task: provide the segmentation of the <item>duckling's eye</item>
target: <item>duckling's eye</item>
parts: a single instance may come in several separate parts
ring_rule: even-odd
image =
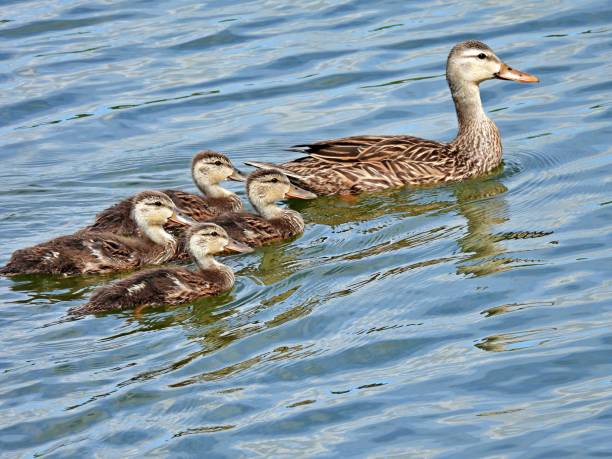
[[[163,204],[159,201],[155,202],[152,204],[158,207],[161,207],[162,205]]]
[[[217,166],[221,166],[222,164],[222,162],[220,161],[216,161],[214,164]]]
[[[486,58],[486,54],[482,53],[480,53],[477,57],[482,60],[484,60]]]
[[[276,178],[274,178],[270,181],[273,183],[277,183],[280,181]]]
[[[218,237],[219,235],[216,231],[209,234],[214,237]]]

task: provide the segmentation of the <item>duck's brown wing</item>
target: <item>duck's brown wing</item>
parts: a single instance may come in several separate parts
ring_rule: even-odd
[[[389,160],[422,161],[428,161],[441,151],[446,150],[447,146],[441,143],[411,136],[358,136],[338,139],[333,141],[325,141],[305,146],[305,152],[312,158],[331,163],[349,164],[363,162],[375,162]],[[288,163],[285,165],[302,162],[307,158],[301,158],[293,162]]]
[[[141,258],[140,254],[147,253],[150,249],[143,241],[135,239],[126,238],[112,234],[103,233],[98,235],[94,235],[85,241],[86,245],[97,258],[104,269],[114,270],[129,269],[141,265]]]
[[[323,161],[335,163],[337,162],[346,163],[357,161],[361,153],[366,149],[381,142],[391,140],[395,136],[355,136],[317,142],[312,144],[295,145],[290,149],[296,151],[301,151],[308,154],[309,156]],[[301,158],[294,162],[299,162],[305,158]]]
[[[211,221],[223,227],[231,238],[248,245],[252,247],[257,247],[271,243],[283,239],[282,235],[272,224],[262,217],[254,214],[246,213],[229,213],[216,217]]]
[[[354,193],[364,191],[373,191],[402,186],[408,184],[425,184],[445,180],[445,165],[453,155],[448,145],[410,136],[360,136],[320,142],[300,147],[309,155],[281,165],[272,165],[265,163],[247,162],[257,167],[273,168],[294,174],[289,176],[290,180],[299,186],[320,195],[328,195],[340,193]]]
[[[62,236],[34,246],[18,250],[13,253],[8,263],[0,270],[0,274],[9,275],[43,273],[52,274],[72,274],[81,272],[85,262],[85,258],[78,255],[83,253],[85,248],[82,239],[78,237],[68,236]]]
[[[59,237],[41,244],[14,252],[9,262],[2,270],[2,274],[31,274],[36,273],[59,274],[74,274],[106,272],[130,268],[139,265],[139,259],[134,249],[124,242],[122,237],[109,233],[80,233],[73,235]]]
[[[177,268],[162,268],[143,271],[101,287],[95,290],[87,304],[69,310],[73,314],[87,314],[115,310],[123,310],[145,305],[153,305],[176,304],[188,301],[198,296],[198,292],[193,287],[202,286],[211,290],[211,286],[189,270]]]
[[[137,236],[140,234],[137,226],[131,217],[132,201],[133,197],[130,197],[102,211],[96,215],[94,223],[80,230],[79,233],[88,232],[110,232],[124,236]]]
[[[213,217],[218,213],[207,198],[198,195],[177,190],[163,190],[163,193],[169,196],[174,203],[180,213],[196,221],[206,221]]]

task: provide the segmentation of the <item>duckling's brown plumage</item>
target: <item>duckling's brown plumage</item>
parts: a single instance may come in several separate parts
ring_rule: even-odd
[[[283,209],[276,206],[276,202],[287,197],[295,197],[303,199],[312,199],[314,195],[291,184],[285,174],[272,170],[261,170],[251,173],[248,177],[246,185],[248,198],[258,214],[243,212],[227,213],[210,220],[225,229],[232,238],[253,247],[258,247],[294,237],[304,232],[304,221],[299,213],[289,209]]]
[[[293,147],[309,155],[281,165],[254,161],[245,163],[264,169],[275,169],[300,176],[290,176],[291,181],[319,195],[372,191],[407,185],[426,185],[461,180],[487,173],[500,165],[502,154],[501,138],[494,122],[485,115],[480,99],[479,85],[482,81],[495,78],[526,82],[538,82],[537,78],[510,68],[499,59],[486,44],[475,41],[467,41],[457,45],[451,50],[447,62],[447,79],[456,108],[460,128],[455,139],[447,144],[411,136],[359,136],[342,138]]]
[[[172,199],[180,213],[196,221],[205,221],[227,212],[236,212],[243,209],[242,203],[237,195],[221,187],[219,183],[227,179],[241,181],[245,178],[232,164],[230,160],[223,154],[209,150],[204,150],[195,155],[192,161],[191,171],[194,182],[203,195],[198,195],[177,190],[163,190]]]
[[[229,178],[233,180],[243,180],[244,178],[225,155],[209,150],[198,152],[193,158],[191,168],[194,182],[203,195],[194,194],[178,190],[162,190],[174,203],[177,209],[178,213],[198,222],[205,221],[227,212],[236,212],[243,209],[242,202],[236,194],[222,188],[218,183]],[[138,228],[130,215],[134,195],[104,210],[97,215],[94,223],[80,230],[87,232],[96,232],[107,231],[126,236],[139,236]],[[166,225],[166,229],[180,232],[180,227],[172,221]]]
[[[164,231],[162,226],[170,218],[175,218],[173,202],[162,193],[154,191],[145,191],[135,196],[131,208],[131,212],[140,236],[127,237],[109,232],[79,232],[72,235],[62,236],[35,246],[15,251],[6,266],[0,269],[0,274],[7,275],[42,273],[53,274],[67,274],[100,273],[130,269],[149,264],[159,264],[167,261],[175,255],[177,244],[173,237]]]
[[[195,271],[184,268],[163,268],[144,271],[99,288],[93,293],[88,303],[70,310],[71,314],[87,314],[115,310],[123,310],[146,305],[152,306],[180,304],[202,297],[216,295],[232,288],[234,281],[234,274],[230,268],[217,262],[212,256],[226,249],[244,252],[253,250],[248,247],[230,240],[226,232],[215,224],[203,223],[190,228],[187,234],[189,251],[199,269]]]

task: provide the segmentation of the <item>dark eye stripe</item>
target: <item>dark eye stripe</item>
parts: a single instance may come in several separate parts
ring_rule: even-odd
[[[485,57],[487,57],[485,53],[480,53],[477,57],[482,60],[485,59],[487,58]]]

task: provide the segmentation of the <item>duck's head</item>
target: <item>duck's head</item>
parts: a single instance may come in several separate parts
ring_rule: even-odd
[[[220,153],[208,150],[199,152],[195,155],[192,161],[192,176],[197,186],[204,192],[208,191],[212,187],[227,179],[239,181],[244,181],[246,178],[239,170],[235,168],[227,157]]]
[[[536,76],[514,69],[506,64],[485,44],[478,41],[470,40],[458,44],[453,47],[447,59],[447,65],[446,76],[451,87],[462,86],[466,84],[479,84],[484,81],[491,79],[498,79],[509,80],[524,83],[531,83],[540,82]]]
[[[157,191],[145,191],[136,195],[132,201],[132,216],[140,228],[155,227],[160,227],[164,225],[169,221],[182,225],[189,225],[191,222],[176,214],[174,202],[165,194]]]
[[[247,194],[251,202],[258,210],[266,206],[273,204],[278,201],[288,198],[309,199],[314,199],[316,195],[306,190],[304,190],[292,184],[284,173],[277,170],[265,169],[252,172],[248,177],[246,184]]]
[[[209,255],[213,255],[228,251],[239,253],[244,253],[253,252],[252,248],[244,244],[230,238],[225,230],[221,227],[213,223],[201,223],[190,228],[187,234],[188,246],[191,253],[197,260]]]

